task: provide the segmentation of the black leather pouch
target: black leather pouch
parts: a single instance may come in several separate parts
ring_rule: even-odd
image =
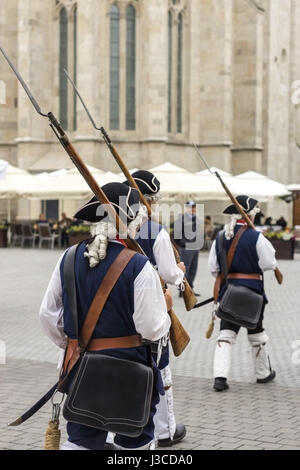
[[[63,415],[67,421],[133,437],[139,436],[142,432],[149,419],[153,386],[153,372],[152,368],[143,364],[98,353],[83,353],[76,374],[71,382],[63,410]]]
[[[216,315],[220,318],[243,327],[250,329],[255,329],[259,320],[261,312],[263,307],[264,299],[262,295],[247,287],[228,283],[227,287],[220,302]]]

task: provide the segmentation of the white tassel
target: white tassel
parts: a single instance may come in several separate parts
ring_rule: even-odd
[[[116,238],[117,234],[115,226],[110,222],[99,222],[91,227],[91,232],[92,236],[95,236],[94,240],[89,244],[87,246],[86,251],[84,254],[85,257],[89,258],[89,265],[92,269],[97,266],[101,260],[105,259],[107,252],[108,240]],[[136,233],[147,216],[147,212],[145,206],[141,206],[139,211],[136,217],[133,221],[129,223],[128,227],[127,232],[131,238],[135,238]]]
[[[224,230],[225,228],[225,237],[227,240],[231,240],[234,236],[234,231],[237,221],[238,220],[242,217],[241,216],[240,214],[232,214],[231,217],[231,219],[229,223],[225,225]],[[254,207],[248,214],[248,216],[253,216],[254,218],[256,214],[260,212],[260,208],[256,207]]]
[[[98,265],[101,260],[105,259],[107,251],[108,239],[114,239],[116,236],[116,230],[115,226],[111,223],[103,222],[94,225],[91,229],[91,234],[96,237],[91,243],[87,245],[87,250],[84,254],[85,257],[89,258],[89,266],[92,268]]]
[[[225,237],[227,240],[231,240],[234,236],[234,231],[237,221],[241,216],[238,214],[233,214],[232,213],[231,218],[229,223],[225,225],[224,230],[225,228]]]

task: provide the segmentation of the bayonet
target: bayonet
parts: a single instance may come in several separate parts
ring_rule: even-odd
[[[79,92],[73,80],[71,79],[66,70],[64,70],[67,77],[73,86],[94,128],[101,131],[103,138],[116,162],[127,180],[129,185],[138,191],[140,196],[141,201],[146,208],[150,220],[152,213],[151,206],[146,199],[144,195],[141,191],[136,182],[130,173],[125,163],[115,148],[109,136],[103,127],[97,127],[97,126]],[[185,276],[184,280],[185,288],[183,292],[183,296],[186,308],[189,312],[195,305],[197,301],[193,291]],[[180,256],[176,248],[173,243],[173,249],[175,258],[177,263],[181,262]]]
[[[197,145],[195,143],[193,144],[197,152],[204,164],[211,174],[216,175],[219,180],[222,186],[232,202],[235,206],[243,218],[251,228],[255,230],[255,228],[254,224],[233,195],[223,180],[220,174],[216,171],[212,171],[209,166],[207,162],[201,153]],[[277,268],[274,270],[275,276],[279,284],[281,284],[283,280],[283,276],[279,269]]]
[[[30,91],[28,87],[23,79],[7,55],[2,47],[0,45],[0,49],[3,55],[10,66],[17,77],[22,86],[37,112],[42,116],[44,117],[48,117],[48,115],[43,113],[42,112],[40,107]]]

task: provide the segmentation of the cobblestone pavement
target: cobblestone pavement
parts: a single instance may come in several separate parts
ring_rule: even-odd
[[[299,316],[300,296],[299,285],[300,255],[296,254],[295,261],[280,261],[280,267],[285,277],[283,286],[278,286],[271,272],[265,276],[266,289],[270,302],[266,310],[265,328],[270,338],[269,348],[273,366],[278,374],[275,382],[265,385],[257,385],[254,380],[250,350],[244,329],[240,333],[233,351],[233,359],[229,390],[221,394],[212,391],[212,365],[215,342],[218,332],[218,322],[210,340],[205,339],[205,332],[210,319],[211,305],[187,313],[174,288],[175,310],[191,337],[190,343],[181,357],[171,359],[174,383],[175,406],[177,421],[187,425],[187,437],[171,449],[300,449],[300,325]],[[6,364],[0,364],[0,449],[42,449],[45,431],[50,415],[50,404],[21,426],[12,428],[7,426],[7,422],[15,418],[36,401],[57,379],[56,363],[58,358],[57,348],[43,335],[38,322],[38,310],[52,271],[61,253],[57,250],[9,248],[0,250],[0,340],[5,342],[7,355]],[[200,300],[210,297],[213,283],[207,272],[207,254],[201,252],[196,287],[201,293]],[[63,419],[61,419],[62,441],[66,438]]]

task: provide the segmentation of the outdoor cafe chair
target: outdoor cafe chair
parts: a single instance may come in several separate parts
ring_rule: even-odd
[[[32,241],[32,247],[35,247],[35,240],[37,239],[38,235],[34,233],[32,229],[32,225],[29,223],[25,223],[27,224],[22,224],[22,237],[21,246],[24,247],[24,242],[27,240]]]
[[[23,224],[17,223],[12,223],[11,226],[11,244],[15,246],[16,246],[17,242],[20,242],[20,245],[22,245],[23,234],[22,225]]]
[[[55,240],[59,237],[57,236],[59,235],[51,233],[50,226],[48,223],[40,223],[38,224],[39,242],[39,248],[41,248],[43,241],[46,241],[51,242],[51,249],[55,248],[54,247]]]

